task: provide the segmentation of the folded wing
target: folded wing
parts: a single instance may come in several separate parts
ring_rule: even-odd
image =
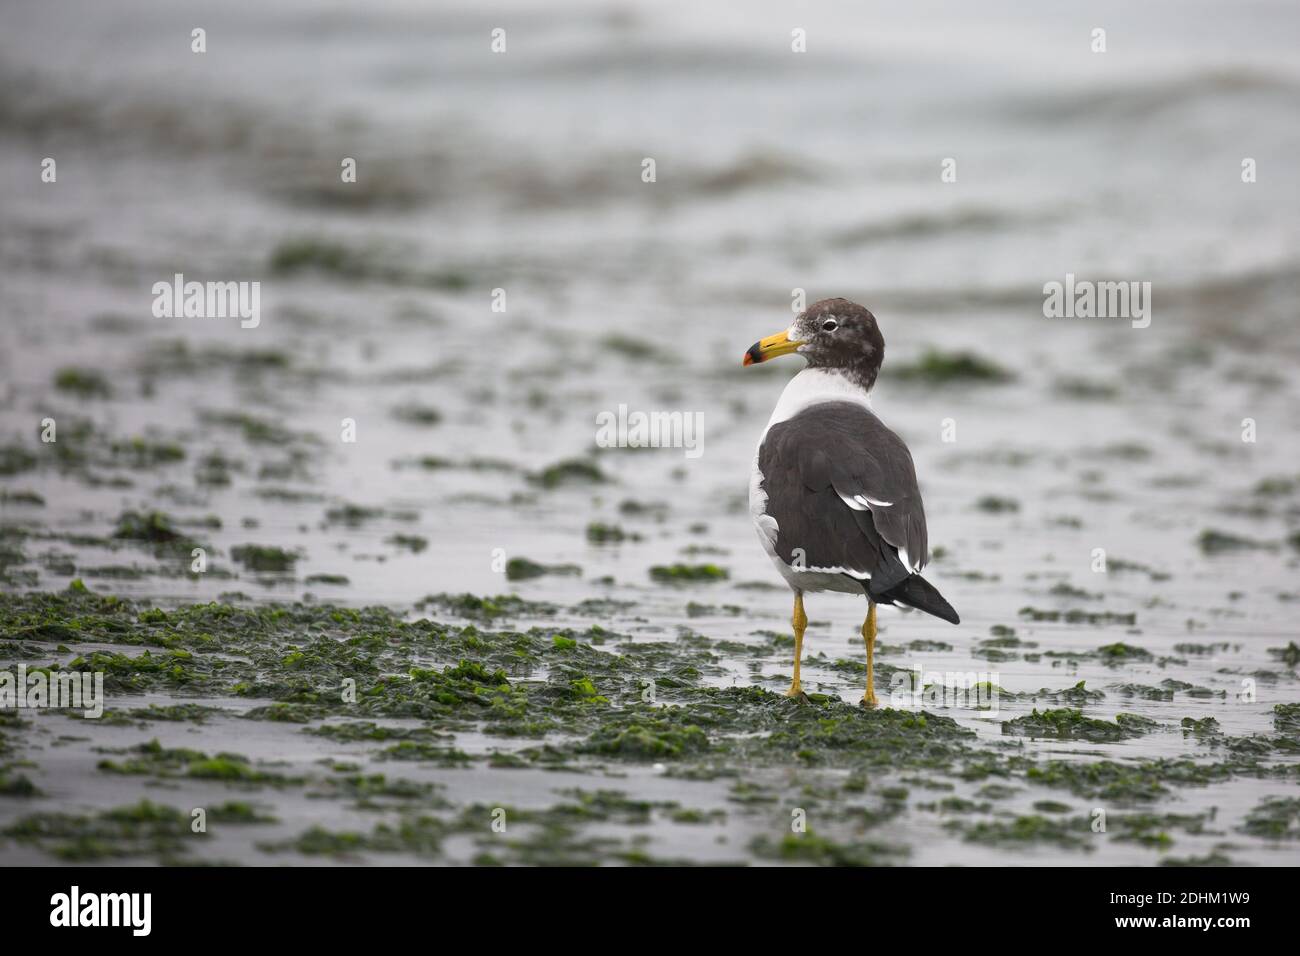
[[[911,455],[905,444],[861,403],[827,402],[811,405],[797,415],[770,428],[759,451],[759,466],[768,498],[765,512],[777,522],[776,552],[787,564],[812,569],[836,570],[861,579],[871,578],[871,592],[885,592],[929,562],[925,514]]]

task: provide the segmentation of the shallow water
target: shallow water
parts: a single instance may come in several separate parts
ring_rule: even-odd
[[[5,593],[63,590],[70,581],[167,609],[192,602],[325,602],[456,620],[420,599],[437,593],[516,594],[560,607],[558,615],[509,617],[489,627],[589,626],[571,607],[594,597],[628,603],[597,620],[632,642],[679,641],[691,633],[756,649],[723,651],[704,685],[786,687],[790,661],[758,632],[786,630],[790,599],[753,538],[745,498],[753,446],[794,363],[741,370],[744,348],[788,322],[792,288],[868,303],[889,345],[874,408],[912,447],[938,556],[927,575],[963,614],[959,628],[916,614],[882,613],[882,663],[934,673],[980,671],[1017,696],[1079,683],[1106,696],[1082,707],[1088,717],[1149,716],[1162,728],[1106,745],[1006,735],[999,720],[956,714],[988,748],[1016,747],[1033,759],[1215,759],[1216,744],[1183,732],[1180,720],[1212,716],[1231,739],[1273,733],[1274,706],[1298,701],[1296,666],[1269,652],[1293,643],[1300,491],[1296,295],[1300,290],[1300,194],[1286,170],[1300,145],[1294,6],[1260,3],[1258,16],[1188,4],[1101,5],[1088,22],[1020,5],[924,5],[909,13],[818,11],[793,24],[775,3],[735,14],[643,4],[596,12],[577,2],[546,14],[392,2],[366,6],[229,3],[202,23],[161,4],[16,5],[0,38],[0,164],[6,183],[0,234],[0,441]],[[0,800],[0,825],[41,809],[106,808],[131,802],[154,785],[98,774],[96,748],[146,741],[287,760],[306,773],[322,755],[370,763],[374,749],[300,734],[300,726],[222,716],[200,726],[75,727],[88,741],[53,747],[67,716],[39,715],[21,741],[42,798]],[[1150,863],[1223,851],[1235,863],[1297,863],[1295,835],[1268,841],[1235,830],[1264,797],[1294,792],[1295,776],[1176,787],[1152,812],[1216,812],[1210,835],[1176,833],[1172,851],[1103,838],[1086,852],[1032,840],[997,849],[996,862]],[[727,806],[731,780],[688,781],[639,762],[571,772],[402,765],[403,775],[441,784],[450,803],[550,807],[565,788],[608,789],[705,810]],[[734,811],[706,826],[603,824],[660,858],[760,862],[752,841],[786,833],[798,767],[761,771],[784,802],[765,815]],[[842,595],[810,596],[805,687],[856,702],[862,677],[831,665],[861,658],[861,603]],[[373,813],[279,789],[259,796],[280,818],[274,833],[216,839],[195,852],[233,862],[314,861],[255,848],[311,826],[369,829]],[[1153,321],[1043,318],[1042,285],[1066,275],[1153,283]],[[191,279],[261,281],[262,320],[153,318],[151,286],[179,271]],[[596,417],[619,407],[702,414],[704,452],[597,448]],[[910,863],[991,863],[990,847],[953,830],[916,787],[886,835]],[[208,572],[189,575],[190,556],[113,538],[122,513],[162,511],[211,555]],[[1011,373],[1006,382],[910,380],[898,373],[929,349],[974,353]],[[728,580],[673,588],[652,581],[650,567],[716,562]],[[253,543],[296,552],[289,574],[253,574],[231,552]],[[537,476],[568,458],[593,462],[608,480],[549,488]],[[583,573],[507,581],[501,557],[580,567]],[[1025,610],[1136,614],[1135,624],[1035,621]],[[995,803],[994,817],[1062,796],[1028,788]],[[980,644],[1000,625],[1026,643],[991,661]],[[1152,658],[1111,664],[1083,655],[1122,641]],[[5,663],[66,661],[86,646],[29,655],[10,643]],[[212,795],[190,780],[163,796],[181,807]],[[1002,721],[1050,705],[1021,697],[1000,702]],[[590,523],[617,525],[636,540],[593,543]],[[28,843],[0,842],[5,860],[49,859]],[[1165,682],[1178,689],[1151,701],[1116,688]],[[455,744],[471,754],[506,746],[468,731]],[[1110,51],[1089,53],[1088,31],[1105,25]],[[509,52],[492,56],[487,34],[506,26]],[[809,53],[789,53],[791,28],[808,29]],[[358,159],[358,183],[337,181],[343,156]],[[208,30],[208,53],[188,51],[192,26]],[[57,184],[37,180],[43,156],[58,160]],[[957,158],[957,183],[939,182],[943,158]],[[1240,182],[1244,156],[1258,160],[1258,182]],[[645,156],[657,159],[657,183],[640,181]],[[57,421],[57,443],[38,440],[45,417]],[[950,650],[909,650],[911,641],[945,641]],[[1295,766],[1295,753],[1277,750],[1267,765]],[[493,289],[506,290],[507,312],[491,311]],[[444,858],[472,859],[454,838]],[[970,798],[980,785],[943,781]]]

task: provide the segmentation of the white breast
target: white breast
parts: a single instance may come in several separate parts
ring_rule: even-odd
[[[838,371],[832,370],[806,368],[793,377],[784,389],[769,421],[767,428],[793,417],[810,405],[820,402],[835,401],[847,401],[860,404],[870,409],[869,393]]]

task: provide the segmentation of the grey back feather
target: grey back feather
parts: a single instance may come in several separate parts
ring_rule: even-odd
[[[854,402],[819,402],[769,429],[759,452],[759,466],[768,498],[766,510],[778,524],[777,553],[790,564],[795,549],[801,549],[805,567],[840,567],[872,574],[871,591],[885,591],[912,572],[899,561],[898,549],[905,549],[912,563],[922,568],[929,560],[926,518],[911,455],[904,442],[865,407]],[[869,511],[853,509],[840,498],[860,496],[889,505],[871,505]]]

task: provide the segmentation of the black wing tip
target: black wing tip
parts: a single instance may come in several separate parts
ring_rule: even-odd
[[[939,597],[939,601],[930,603],[926,606],[917,608],[956,626],[960,623],[960,617],[954,608],[935,591],[935,596]]]
[[[955,625],[960,624],[960,617],[956,611],[935,587],[918,574],[911,574],[900,583],[881,595],[888,600],[904,604],[932,615]]]

